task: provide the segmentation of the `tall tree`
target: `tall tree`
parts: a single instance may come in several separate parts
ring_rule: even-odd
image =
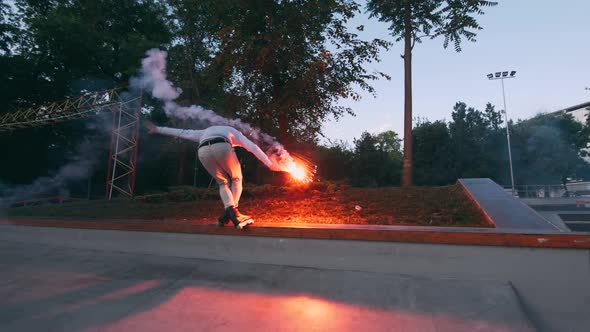
[[[482,8],[495,6],[498,2],[477,0],[368,0],[367,8],[372,17],[376,17],[381,21],[389,23],[391,34],[397,41],[404,40],[404,52],[402,56],[404,60],[405,99],[404,110],[404,152],[402,186],[408,186],[412,184],[412,73],[412,50],[416,43],[421,43],[423,38],[433,39],[441,36],[445,38],[443,44],[445,48],[452,42],[457,52],[461,51],[461,42],[463,37],[469,41],[475,41],[476,31],[482,29],[473,16],[483,14]]]
[[[380,40],[364,41],[348,29],[347,22],[360,11],[358,4],[350,0],[330,0],[294,1],[260,0],[232,1],[227,0],[218,2],[225,7],[219,38],[219,49],[214,60],[222,71],[227,92],[235,96],[234,107],[239,116],[281,138],[286,143],[295,139],[315,140],[323,122],[329,115],[338,118],[346,113],[354,114],[351,109],[334,103],[341,98],[360,98],[355,86],[373,93],[374,89],[369,85],[370,81],[386,75],[375,72],[369,72],[363,67],[366,63],[377,60],[380,49],[389,46],[387,42]]]

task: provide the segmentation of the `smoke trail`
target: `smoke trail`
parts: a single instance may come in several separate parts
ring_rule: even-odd
[[[164,109],[167,116],[185,120],[190,119],[194,120],[207,121],[212,124],[217,125],[222,125],[234,127],[253,140],[256,144],[265,143],[265,145],[270,146],[267,150],[267,154],[271,160],[283,170],[287,170],[289,165],[293,164],[293,159],[281,143],[276,141],[274,137],[264,133],[248,124],[238,119],[229,119],[221,116],[212,111],[197,105],[193,105],[189,107],[183,107],[172,101],[180,95],[181,89],[174,87],[172,83],[166,79],[166,62],[167,52],[156,49],[152,49],[146,52],[147,57],[142,60],[142,66],[139,77],[132,78],[130,81],[130,86],[137,89],[141,88],[150,92],[153,97],[164,102]]]

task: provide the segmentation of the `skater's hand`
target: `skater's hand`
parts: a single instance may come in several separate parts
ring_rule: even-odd
[[[144,120],[143,123],[146,128],[147,129],[149,134],[152,134],[156,132],[157,128],[152,122],[148,120]]]

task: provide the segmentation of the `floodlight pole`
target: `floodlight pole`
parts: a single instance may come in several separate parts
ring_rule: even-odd
[[[494,75],[492,74],[488,74],[488,78],[491,80],[499,79],[501,80],[503,100],[505,117],[506,125],[506,133],[508,152],[511,181],[512,195],[516,197],[516,192],[515,188],[513,167],[511,151],[510,136],[509,125],[509,121],[507,115],[507,109],[506,104],[504,82],[504,78],[515,78],[516,71],[510,71],[511,75],[509,77],[507,71],[503,72],[498,72]]]

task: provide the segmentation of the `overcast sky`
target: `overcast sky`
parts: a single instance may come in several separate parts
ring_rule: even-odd
[[[590,78],[590,0],[551,1],[547,0],[500,0],[498,6],[485,9],[486,14],[477,18],[484,30],[478,32],[477,43],[463,42],[463,52],[456,53],[453,48],[443,49],[443,39],[427,40],[415,47],[413,53],[413,115],[431,120],[450,119],[453,105],[459,100],[481,110],[489,100],[498,110],[502,108],[502,93],[500,81],[488,81],[486,74],[497,71],[517,70],[516,78],[505,80],[508,117],[515,120],[528,118],[540,112],[548,112],[590,101]],[[325,136],[331,140],[342,139],[350,142],[364,131],[376,133],[386,130],[393,130],[403,137],[403,61],[400,57],[404,45],[400,42],[382,56],[382,62],[367,67],[388,73],[393,79],[372,82],[377,91],[376,99],[364,92],[362,102],[342,101],[344,105],[351,106],[358,117],[347,116],[338,122],[330,121],[324,127]],[[365,24],[364,38],[390,38],[386,25],[364,15],[355,20],[352,25]]]

